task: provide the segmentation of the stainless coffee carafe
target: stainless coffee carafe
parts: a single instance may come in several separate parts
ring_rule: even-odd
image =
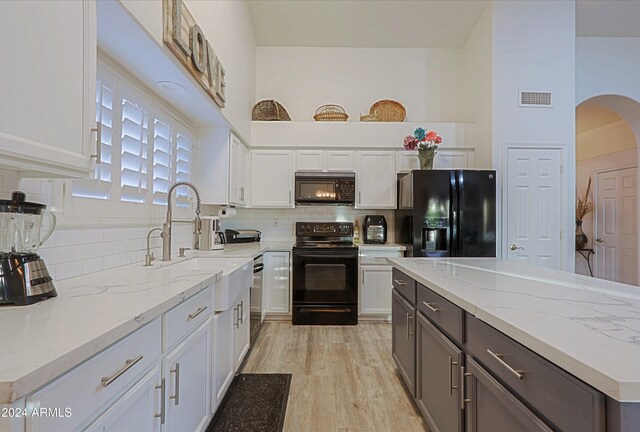
[[[24,193],[17,191],[12,193],[12,200],[0,200],[0,304],[11,304],[24,305],[57,295],[51,278],[42,259],[37,254],[38,249],[50,236],[55,228],[56,219],[54,214],[45,210],[46,206],[38,203],[26,202]],[[45,218],[49,220],[46,230],[43,231]]]

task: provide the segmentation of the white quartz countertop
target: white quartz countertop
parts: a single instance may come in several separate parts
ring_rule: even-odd
[[[450,258],[446,259],[410,258],[389,258],[390,262],[400,270],[495,328],[619,402],[640,402],[640,288],[599,279],[492,258]]]
[[[224,249],[220,250],[206,251],[193,250],[193,256],[200,257],[219,257],[223,258],[242,257],[254,258],[268,251],[291,251],[294,241],[260,241],[262,242],[244,243],[228,243],[224,245]]]
[[[359,243],[358,246],[360,250],[395,250],[404,251],[406,250],[406,246],[394,243],[376,244],[369,244]]]
[[[56,282],[58,297],[28,306],[0,306],[0,326],[2,330],[0,344],[0,404],[12,402],[32,392],[126,336],[221,278],[222,270],[216,267],[215,260],[204,271],[182,266],[161,265],[157,260],[152,267],[144,267],[139,263]]]

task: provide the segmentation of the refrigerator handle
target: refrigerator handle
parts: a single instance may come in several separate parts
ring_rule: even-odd
[[[457,246],[458,230],[458,218],[457,211],[458,205],[457,192],[456,175],[456,171],[450,171],[450,192],[451,214],[452,219],[450,225],[449,252],[449,257],[454,257],[458,256]]]
[[[464,199],[464,180],[463,171],[456,171],[457,195],[457,209],[458,213],[457,222],[457,256],[460,257],[464,256],[463,251],[462,231],[463,221],[463,216],[462,203]]]

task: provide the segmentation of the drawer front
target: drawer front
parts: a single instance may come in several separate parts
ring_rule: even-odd
[[[94,357],[27,398],[28,406],[53,409],[58,408],[62,414],[58,417],[27,417],[27,431],[74,430],[87,421],[95,414],[99,414],[108,407],[111,400],[131,388],[142,373],[158,361],[161,354],[161,321],[157,319]],[[66,408],[71,415],[66,418],[64,415]]]
[[[542,415],[561,430],[567,432],[603,432],[605,428],[605,396],[522,345],[474,317],[467,315],[467,345],[470,353],[491,372]]]
[[[164,322],[164,332],[165,336],[164,347],[165,352],[169,350],[197,328],[212,315],[213,307],[212,301],[213,297],[213,285],[209,287],[193,296],[164,314],[163,318]]]
[[[417,306],[420,312],[427,317],[458,343],[462,344],[464,341],[464,315],[463,310],[451,302],[421,284],[417,284]]]
[[[387,258],[400,258],[404,255],[402,251],[396,250],[388,250],[382,249],[370,250],[364,249],[366,250],[360,250],[359,255],[361,265],[371,264],[380,265],[389,265]]]
[[[398,291],[404,298],[408,300],[411,305],[415,306],[416,302],[416,282],[410,277],[395,268],[394,267],[392,275],[393,281],[393,285],[394,289]]]

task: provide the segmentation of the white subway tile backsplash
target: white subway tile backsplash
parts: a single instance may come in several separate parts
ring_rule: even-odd
[[[99,243],[103,241],[103,229],[85,229],[81,231],[81,240],[83,244],[94,243]]]

